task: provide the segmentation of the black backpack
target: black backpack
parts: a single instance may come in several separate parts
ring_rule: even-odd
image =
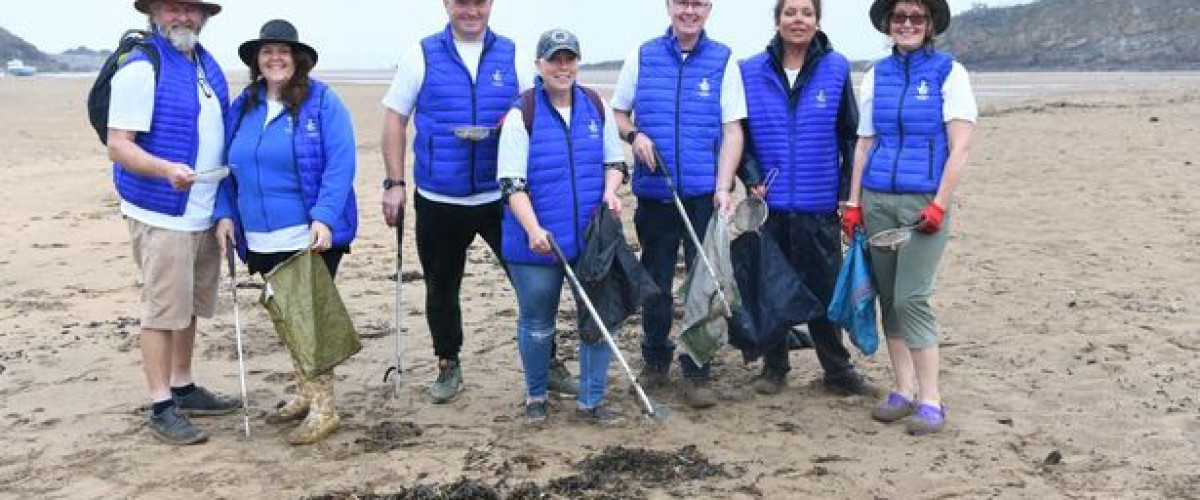
[[[117,47],[102,65],[89,93],[87,101],[88,116],[92,126],[102,144],[107,144],[108,126],[108,118],[111,95],[111,80],[115,74],[134,50],[141,50],[148,58],[153,66],[156,83],[161,65],[161,59],[157,49],[149,40],[149,32],[141,30],[128,30],[123,34]]]

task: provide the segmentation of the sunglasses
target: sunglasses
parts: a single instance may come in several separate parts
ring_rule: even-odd
[[[894,25],[901,26],[905,24],[905,22],[911,23],[912,26],[924,26],[928,20],[928,16],[918,13],[892,13],[890,17],[890,22]]]

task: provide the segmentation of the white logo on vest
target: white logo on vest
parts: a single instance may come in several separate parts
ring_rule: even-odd
[[[922,79],[917,89],[917,94],[916,99],[922,101],[928,100],[930,91],[929,86],[926,80]]]
[[[591,119],[588,125],[588,129],[590,133],[589,138],[598,138],[600,134],[600,128],[595,119]]]
[[[498,69],[492,73],[492,85],[498,87],[503,86],[503,73]]]
[[[711,96],[711,86],[707,78],[702,78],[698,85],[698,95],[701,97],[707,97]]]
[[[825,108],[827,105],[827,99],[824,90],[820,89],[817,94],[815,98],[818,108]]]

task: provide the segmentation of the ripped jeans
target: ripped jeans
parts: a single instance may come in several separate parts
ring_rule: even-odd
[[[553,266],[507,263],[518,301],[518,345],[524,372],[528,400],[545,400],[547,396],[547,380],[556,332],[556,318],[565,274],[560,266]],[[602,404],[607,382],[607,371],[612,353],[604,340],[590,344],[581,341],[579,347],[579,382],[578,407],[586,409],[594,408]],[[579,314],[587,314],[586,310],[580,310]]]

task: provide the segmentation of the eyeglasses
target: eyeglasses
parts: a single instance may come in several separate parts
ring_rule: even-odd
[[[672,5],[681,11],[691,9],[695,11],[705,10],[711,7],[712,3],[708,1],[696,1],[676,0],[672,0]]]
[[[924,26],[928,20],[928,16],[918,13],[893,13],[890,17],[890,22],[895,25],[900,26],[908,22],[913,26],[917,27]]]

